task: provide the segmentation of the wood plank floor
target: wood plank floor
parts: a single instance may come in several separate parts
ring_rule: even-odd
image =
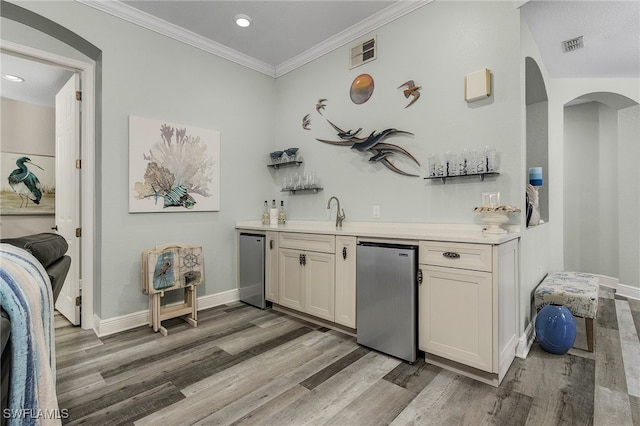
[[[413,365],[357,345],[354,337],[274,311],[263,311],[240,303],[218,307],[199,312],[199,326],[194,329],[179,319],[162,322],[170,331],[166,338],[146,326],[98,339],[93,332],[70,326],[60,315],[56,316],[57,387],[60,408],[69,410],[65,424],[112,425],[379,425],[555,425],[559,424],[602,425],[640,425],[640,302],[616,297],[611,289],[602,289],[596,325],[596,352],[587,353],[584,332],[580,329],[576,347],[562,356],[545,353],[535,342],[526,360],[516,358],[501,386],[496,388],[419,361]]]

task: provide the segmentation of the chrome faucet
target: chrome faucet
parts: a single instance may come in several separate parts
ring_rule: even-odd
[[[332,196],[329,200],[327,205],[327,209],[331,209],[331,201],[335,199],[337,203],[336,229],[337,228],[341,228],[342,227],[342,223],[346,216],[343,209],[340,208],[340,202],[338,198],[334,196]]]

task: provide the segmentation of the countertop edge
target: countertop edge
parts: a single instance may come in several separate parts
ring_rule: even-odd
[[[259,221],[236,221],[235,229],[240,231],[279,232],[284,232],[318,234],[330,234],[338,236],[352,236],[362,238],[375,238],[414,241],[426,240],[431,241],[470,243],[496,245],[520,238],[520,232],[510,232],[503,234],[483,234],[481,225],[463,224],[431,224],[409,223],[359,222],[353,222],[342,228],[336,228],[334,223],[326,221],[290,221],[286,224],[274,226],[264,225]]]

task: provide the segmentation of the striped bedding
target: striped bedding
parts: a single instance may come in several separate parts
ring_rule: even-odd
[[[8,407],[2,414],[7,418],[7,425],[37,425],[60,424],[59,410],[55,385],[55,342],[53,318],[53,299],[48,277],[42,265],[27,251],[8,244],[0,244],[0,306],[9,313],[11,320],[11,347],[12,355],[11,378]]]

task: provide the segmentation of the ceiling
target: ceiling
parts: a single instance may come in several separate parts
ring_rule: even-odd
[[[294,1],[187,1],[165,0],[161,1],[137,0],[112,1],[76,0],[95,8],[275,77],[282,75],[338,47],[355,42],[375,29],[432,1],[331,0],[327,1],[300,0]],[[640,0],[602,1],[530,0],[520,8],[530,28],[549,75],[555,78],[613,78],[640,77]],[[1,73],[21,74],[27,81],[19,85],[0,81],[0,96],[37,104],[52,105],[55,94],[68,78],[69,71],[4,54],[0,58]],[[564,54],[561,41],[584,35],[585,48]],[[252,17],[253,25],[244,29],[235,26],[232,19],[237,13]],[[514,8],[524,2],[514,1]]]

